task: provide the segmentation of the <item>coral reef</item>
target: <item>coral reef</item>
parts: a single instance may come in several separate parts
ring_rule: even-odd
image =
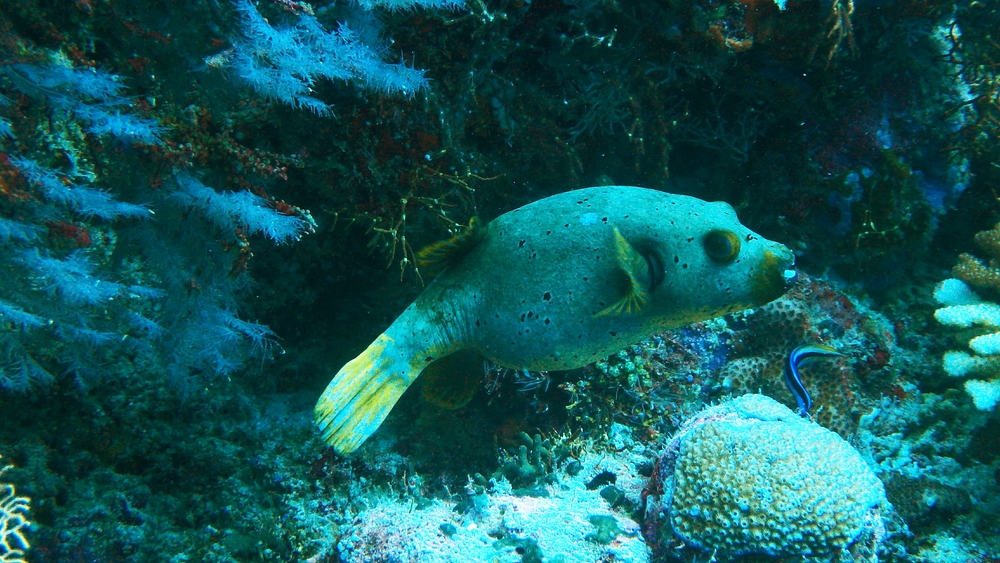
[[[989,561],[985,554],[996,553],[1000,546],[997,534],[1000,484],[996,479],[1000,447],[996,438],[1000,429],[994,416],[974,409],[965,391],[950,389],[941,394],[912,391],[904,401],[885,398],[878,407],[861,420],[861,429],[853,443],[877,464],[875,469],[886,486],[886,494],[894,509],[894,516],[885,521],[892,534],[885,541],[886,560],[947,561]]]
[[[708,554],[720,561],[733,561],[743,555],[766,555],[774,558],[801,557],[832,561],[878,561],[877,552],[884,535],[883,514],[889,507],[882,484],[855,449],[834,433],[801,418],[787,408],[762,395],[747,395],[702,411],[683,425],[659,458],[647,499],[645,530],[650,543],[661,556],[693,561]]]
[[[705,402],[758,391],[792,406],[796,403],[782,379],[785,361],[794,347],[809,343],[824,343],[846,355],[844,359],[812,364],[802,369],[804,383],[815,403],[810,415],[821,424],[849,439],[857,429],[859,417],[878,404],[882,396],[903,394],[901,373],[890,365],[892,358],[900,351],[891,322],[864,303],[828,283],[802,274],[799,281],[782,297],[760,308],[665,333],[631,347],[597,364],[584,381],[584,390],[577,391],[572,413],[586,426],[592,418],[604,418],[606,409],[662,431],[672,430],[682,419],[700,409]]]
[[[1,479],[31,499],[30,560],[35,563],[203,561],[210,563],[336,561],[336,543],[358,517],[375,519],[376,498],[422,511],[455,505],[454,530],[492,495],[556,502],[564,485],[603,507],[577,521],[579,533],[615,545],[642,503],[641,491],[668,436],[704,406],[752,391],[794,405],[781,380],[782,363],[795,346],[824,343],[846,355],[802,368],[802,381],[816,402],[809,418],[846,438],[871,460],[896,511],[885,519],[884,563],[993,563],[1000,552],[1000,409],[978,410],[990,403],[997,355],[969,341],[996,332],[988,304],[999,303],[994,287],[976,286],[967,329],[937,322],[931,288],[951,270],[960,249],[975,249],[954,275],[995,278],[1000,150],[999,12],[992,3],[937,0],[823,1],[478,0],[240,1],[0,0],[0,359],[0,450],[14,465]],[[648,337],[590,367],[568,372],[525,373],[470,360],[470,377],[438,406],[408,392],[368,447],[351,457],[339,457],[315,439],[309,410],[328,377],[392,321],[434,273],[413,250],[460,233],[473,215],[485,221],[548,195],[592,185],[639,185],[733,204],[744,224],[794,250],[802,280],[773,305]],[[550,557],[513,532],[503,557]],[[700,563],[712,556],[692,547]]]

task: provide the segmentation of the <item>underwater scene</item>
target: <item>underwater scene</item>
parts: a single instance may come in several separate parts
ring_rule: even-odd
[[[0,563],[294,562],[330,563],[1000,563],[1000,2],[994,0],[0,0]]]

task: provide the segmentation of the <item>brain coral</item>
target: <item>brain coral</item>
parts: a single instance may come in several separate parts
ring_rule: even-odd
[[[704,554],[713,554],[719,561],[752,554],[782,559],[834,561],[876,561],[875,551],[884,534],[881,511],[888,506],[883,486],[858,453],[838,435],[796,415],[786,407],[763,395],[747,395],[702,411],[684,424],[660,458],[648,489],[645,532],[652,547],[669,558],[704,559]]]

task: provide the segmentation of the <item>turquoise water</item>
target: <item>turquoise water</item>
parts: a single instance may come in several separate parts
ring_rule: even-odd
[[[1000,557],[1000,422],[995,404],[1000,400],[1000,295],[998,44],[999,7],[989,2],[538,0],[444,2],[40,1],[0,4],[0,468],[0,561],[770,561],[991,562]],[[595,186],[638,186],[732,205],[725,221],[629,205],[583,214],[571,208],[535,239],[487,255],[489,221],[548,196]],[[349,412],[388,414],[384,421],[343,427],[358,449],[324,444],[312,412],[324,389],[345,365],[362,366]],[[656,312],[655,323],[608,357],[583,365],[500,362],[490,351],[522,338],[512,352],[550,348],[565,356],[607,347]],[[405,337],[364,352],[426,288],[443,288],[437,306],[395,332],[476,345],[435,365],[450,349],[404,346]],[[825,345],[842,354],[803,361],[796,375],[812,403],[804,418],[785,378],[788,355],[803,345]],[[775,258],[750,259],[765,238],[794,253],[796,276]],[[418,378],[409,385],[377,366],[390,355]],[[638,216],[652,216],[663,237],[630,231]],[[733,301],[767,279],[766,304]],[[512,331],[475,339],[499,316]],[[572,334],[547,330],[549,321],[589,327]],[[436,267],[420,250],[436,243]]]

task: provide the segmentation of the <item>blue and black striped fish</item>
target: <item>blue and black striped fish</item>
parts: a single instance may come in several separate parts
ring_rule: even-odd
[[[813,358],[843,356],[836,349],[823,345],[804,345],[794,349],[789,356],[785,364],[783,374],[784,381],[797,402],[799,416],[806,417],[812,405],[811,397],[802,382],[798,369],[803,363]]]

